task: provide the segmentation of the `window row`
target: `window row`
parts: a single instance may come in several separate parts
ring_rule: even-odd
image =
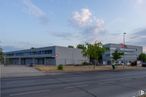
[[[8,56],[17,56],[30,55],[35,55],[48,54],[52,54],[52,50],[45,50],[43,51],[35,51],[23,52],[15,53],[11,53],[5,54]]]

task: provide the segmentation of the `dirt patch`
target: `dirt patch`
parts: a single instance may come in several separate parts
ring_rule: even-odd
[[[63,72],[61,71],[66,72],[77,72],[92,71],[99,71],[112,70],[112,66],[108,65],[100,66],[96,66],[94,69],[94,66],[89,65],[91,66],[65,66],[64,65],[63,70],[57,70],[57,66],[50,66],[38,65],[34,67],[35,69],[45,72]],[[116,66],[116,70],[132,70],[137,69],[141,69],[144,67],[138,67],[126,66],[122,67],[124,66]]]

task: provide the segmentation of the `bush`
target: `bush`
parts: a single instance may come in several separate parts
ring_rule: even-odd
[[[88,62],[83,62],[82,64],[83,66],[90,65],[94,65]]]
[[[62,65],[58,65],[57,68],[59,70],[63,70],[63,65],[61,64]]]

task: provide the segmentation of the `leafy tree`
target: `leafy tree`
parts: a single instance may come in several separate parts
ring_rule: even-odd
[[[74,48],[74,46],[70,45],[69,44],[68,48]]]
[[[4,62],[3,61],[3,53],[1,47],[0,49],[0,63]]]
[[[138,58],[138,60],[141,60],[142,62],[146,62],[146,54],[142,53],[141,53]]]
[[[84,49],[85,45],[84,47],[84,44],[78,44],[76,48],[80,49]]]
[[[124,53],[117,50],[116,49],[114,53],[112,53],[112,57],[114,60],[115,61],[116,61],[121,58],[123,58],[121,57],[125,54]]]
[[[91,61],[94,65],[94,69],[97,63],[98,63],[100,58],[101,58],[102,55],[107,49],[103,47],[102,43],[100,42],[96,43],[98,42],[96,42],[93,44],[86,43],[83,47],[82,45],[83,49],[82,50],[83,55],[88,57],[90,59],[90,63]]]
[[[33,47],[29,48],[32,49],[36,49]]]

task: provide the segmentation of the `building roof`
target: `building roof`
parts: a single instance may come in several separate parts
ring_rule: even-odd
[[[109,45],[121,45],[122,43],[119,44],[115,43],[106,43],[108,44],[104,44],[104,46]],[[131,47],[141,47],[143,46],[135,45],[134,45],[124,44]]]
[[[76,48],[70,48],[62,46],[50,46],[46,47],[42,47],[36,48],[33,47],[29,49],[19,50],[6,52],[4,53],[15,53],[19,52],[32,51],[43,50],[53,48],[57,48],[55,47],[59,48],[63,48],[74,49],[78,49]]]

